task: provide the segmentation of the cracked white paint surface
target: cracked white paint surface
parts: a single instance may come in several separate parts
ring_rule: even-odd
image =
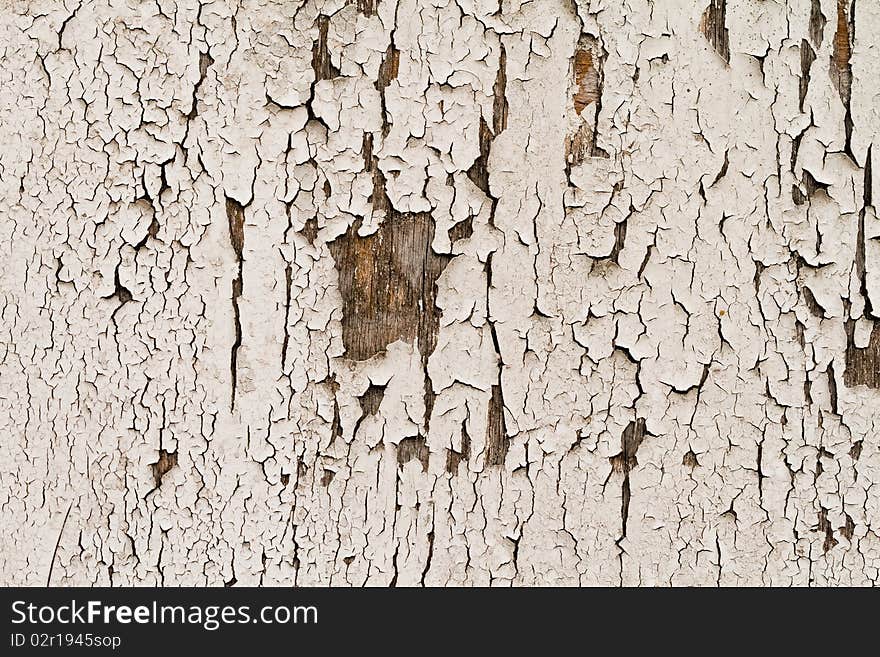
[[[194,0],[4,1],[0,25],[0,581],[7,585],[165,584],[432,585],[787,585],[874,584],[880,576],[880,331],[880,223],[872,203],[880,194],[870,161],[880,147],[880,4],[866,0],[623,0],[261,0],[198,2]],[[380,311],[370,331],[401,325],[379,349],[355,361],[343,324],[360,331],[372,318],[343,314],[344,295],[367,295]]]

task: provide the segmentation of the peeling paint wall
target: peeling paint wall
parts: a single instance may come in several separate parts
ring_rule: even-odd
[[[2,584],[359,585],[791,585],[874,584],[880,575],[880,234],[872,161],[880,135],[880,4],[866,0],[248,0],[5,1],[0,23],[0,501]]]

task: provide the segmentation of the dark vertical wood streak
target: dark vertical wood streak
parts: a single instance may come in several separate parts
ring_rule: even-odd
[[[242,342],[242,333],[239,301],[243,287],[243,259],[244,237],[244,206],[233,198],[226,196],[225,204],[231,245],[236,257],[238,269],[237,274],[232,283],[232,292],[231,296],[235,337],[231,348],[230,359],[231,387],[231,409],[235,409],[235,403],[237,387],[237,354]]]
[[[486,457],[485,461],[488,466],[502,465],[505,461],[509,446],[509,441],[504,414],[504,401],[499,377],[499,383],[492,386],[492,390],[487,412]]]
[[[282,345],[281,362],[282,372],[286,368],[288,345],[289,347],[290,332],[289,325],[292,288],[292,266],[289,262],[285,268],[285,301],[284,324],[284,336]]]
[[[387,136],[390,130],[390,125],[388,118],[385,91],[391,82],[397,77],[399,70],[400,51],[394,45],[392,32],[391,41],[381,62],[375,87],[379,91],[380,97],[380,102],[382,126],[382,136]]]
[[[613,471],[622,472],[624,476],[622,487],[621,506],[622,538],[627,536],[627,525],[631,498],[630,471],[638,465],[636,454],[646,435],[646,421],[642,418],[638,418],[628,424],[621,437],[621,453],[611,458]]]
[[[497,137],[507,126],[507,122],[509,106],[506,96],[507,78],[507,59],[506,50],[502,42],[500,47],[499,64],[495,83],[493,89],[493,134]]]
[[[801,63],[801,73],[799,83],[799,111],[804,112],[804,104],[809,87],[811,67],[816,58],[814,50],[806,39],[802,39],[800,47]]]
[[[860,212],[856,245],[855,262],[856,273],[860,282],[860,291],[865,301],[865,316],[875,319],[868,345],[863,348],[856,347],[854,342],[855,320],[848,320],[846,324],[847,344],[845,355],[844,385],[849,387],[857,385],[866,385],[873,388],[880,388],[880,322],[876,321],[875,312],[868,293],[867,282],[865,242],[866,244],[865,223],[867,209],[873,206],[872,188],[873,184],[873,144],[868,148],[864,173],[863,207]]]
[[[823,542],[823,552],[826,553],[839,543],[833,536],[833,529],[828,518],[828,510],[820,506],[817,524],[815,531],[824,534],[825,538]]]
[[[339,69],[333,65],[327,42],[330,18],[325,15],[319,15],[316,20],[318,28],[318,39],[313,43],[312,58],[312,67],[315,73],[315,81],[326,80],[332,79],[340,75]]]
[[[851,57],[855,34],[854,15],[855,1],[849,7],[846,0],[837,0],[837,12],[836,29],[831,57],[830,74],[833,83],[845,108],[844,126],[845,134],[845,141],[844,152],[854,160],[851,144],[853,125],[851,105],[852,72]]]
[[[190,111],[187,116],[187,120],[192,120],[198,116],[198,92],[206,77],[208,68],[215,62],[209,53],[199,53],[199,78],[193,87],[191,105]]]
[[[855,259],[856,274],[860,282],[860,290],[865,303],[865,316],[874,317],[874,310],[868,290],[867,281],[866,254],[866,241],[865,222],[868,207],[873,207],[872,196],[872,156],[873,144],[867,149],[863,186],[863,205],[859,215]]]
[[[851,387],[858,385],[864,385],[874,388],[880,388],[880,323],[875,323],[867,346],[863,348],[856,348],[853,337],[855,322],[851,320],[846,323],[847,343],[845,355],[846,366],[843,374],[844,385]]]
[[[726,23],[726,0],[710,0],[710,4],[703,13],[700,27],[703,34],[718,54],[728,63],[730,59],[729,38],[729,33]]]
[[[491,290],[493,286],[492,266],[494,254],[490,253],[487,258],[485,268],[487,288],[487,297],[486,301],[489,314],[487,321],[497,360],[497,383],[492,386],[487,412],[486,455],[486,465],[502,465],[507,455],[509,444],[509,437],[504,416],[504,402],[502,382],[502,374],[504,365],[501,355],[500,346],[494,321],[491,314]]]
[[[821,0],[812,0],[811,5],[811,10],[809,22],[809,35],[813,44],[817,49],[823,41],[824,30],[827,20],[821,9]]]
[[[485,464],[489,466],[500,466],[504,464],[509,448],[509,437],[504,413],[505,409],[502,380],[503,364],[495,323],[492,316],[491,291],[493,287],[493,254],[489,253],[485,265],[487,322],[497,361],[497,381],[492,386],[487,408],[486,429]],[[489,224],[495,227],[495,216],[498,200],[491,194],[490,181],[489,160],[494,139],[507,127],[508,107],[506,96],[507,77],[506,72],[506,53],[503,47],[499,59],[499,69],[494,88],[495,101],[493,107],[493,133],[481,117],[479,130],[480,148],[480,155],[467,173],[469,177],[484,193],[491,202]],[[462,429],[462,454],[460,459],[448,454],[447,469],[454,467],[457,471],[458,461],[469,458],[470,452],[470,440],[463,422]]]
[[[489,175],[488,164],[492,141],[494,136],[487,123],[481,115],[479,122],[479,127],[478,136],[479,140],[480,154],[476,159],[467,172],[468,177],[487,197],[491,199],[491,195],[489,185]]]

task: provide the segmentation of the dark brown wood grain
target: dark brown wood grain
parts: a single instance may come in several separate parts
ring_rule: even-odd
[[[851,322],[848,328],[848,342],[845,357],[846,366],[843,377],[845,386],[849,387],[860,385],[864,385],[874,388],[880,388],[880,324],[875,323],[867,347],[859,348],[855,346],[852,335],[854,326]]]
[[[437,279],[449,260],[449,256],[436,254],[430,247],[434,232],[434,221],[428,213],[399,213],[392,211],[376,232],[367,236],[356,235],[361,224],[358,220],[346,233],[329,244],[339,275],[339,287],[343,304],[342,326],[346,357],[355,360],[365,360],[384,351],[389,344],[399,339],[411,342],[417,339],[422,355],[431,354],[435,345],[440,313],[435,304]]]
[[[703,34],[718,54],[728,63],[730,59],[729,34],[726,24],[726,0],[711,0],[709,5],[703,15],[700,28]]]

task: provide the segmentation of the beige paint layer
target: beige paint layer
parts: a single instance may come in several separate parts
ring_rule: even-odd
[[[874,204],[880,193],[871,165],[880,149],[880,4],[866,0],[576,0],[153,0],[12,1],[0,16],[0,582],[7,585],[622,585],[873,585],[880,576],[880,226]]]

